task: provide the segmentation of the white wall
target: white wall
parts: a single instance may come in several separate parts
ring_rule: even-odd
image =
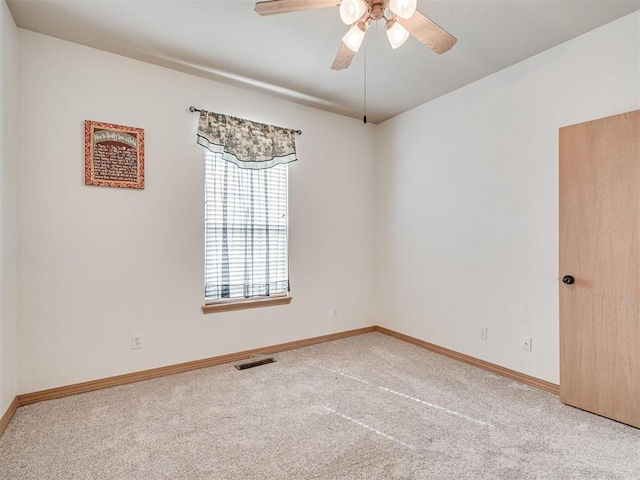
[[[17,214],[17,139],[16,118],[18,114],[17,102],[18,92],[18,58],[17,29],[5,2],[0,0],[0,417],[4,414],[17,393]]]
[[[399,116],[379,126],[377,186],[377,300],[377,322],[403,333],[555,383],[559,382],[558,293],[558,127],[640,108],[640,11],[619,20]],[[533,336],[533,352],[521,351],[519,341],[522,335]],[[479,340],[479,326],[488,326],[488,341]]]
[[[19,393],[27,392],[370,325],[374,323],[553,382],[558,382],[557,129],[561,126],[640,108],[640,13],[636,13],[395,118],[377,127],[334,115],[19,29],[21,71],[19,136],[5,117],[15,118],[15,74],[7,88],[5,61],[14,66],[15,30],[3,2],[2,19],[2,308],[0,393],[3,407],[16,392],[15,343],[15,240],[10,228],[15,219],[14,163],[4,140],[17,137],[20,143],[19,198]],[[301,160],[290,167],[290,256],[293,303],[287,306],[202,316],[202,153],[193,141],[197,117],[185,110],[191,104],[207,109],[304,130],[297,143]],[[83,121],[87,119],[144,127],[146,138],[146,189],[142,191],[88,187],[83,184]],[[534,336],[533,353],[519,350],[520,335]],[[132,351],[129,342],[133,333],[143,334],[144,349]],[[489,326],[489,340],[477,339],[480,325]],[[374,275],[377,280],[375,310],[372,292]],[[340,317],[331,318],[332,307],[339,307]]]
[[[20,267],[19,286],[19,389],[22,393],[372,325],[374,230],[374,157],[372,128],[353,120],[26,31],[18,31],[21,63],[19,206]],[[293,300],[291,305],[203,316],[203,152],[194,144],[197,115],[186,112],[189,105],[259,121],[304,130],[297,142],[300,161],[290,165],[290,274]],[[145,128],[146,146],[146,187],[144,191],[84,186],[83,121],[87,119]],[[142,333],[144,349],[131,351],[131,335]],[[331,317],[333,306],[339,307],[339,317]]]

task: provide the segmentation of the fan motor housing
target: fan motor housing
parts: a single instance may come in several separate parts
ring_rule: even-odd
[[[377,20],[384,17],[384,12],[386,8],[387,0],[369,0],[368,2],[370,19]]]

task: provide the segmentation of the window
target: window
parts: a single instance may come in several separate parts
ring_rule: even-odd
[[[210,302],[249,299],[283,294],[289,291],[288,267],[287,196],[288,167],[284,163],[265,169],[240,168],[233,163],[222,159],[222,155],[205,151],[205,301]]]

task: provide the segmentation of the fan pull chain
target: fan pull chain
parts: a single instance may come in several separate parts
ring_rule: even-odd
[[[368,123],[367,122],[366,108],[367,108],[366,98],[367,90],[367,50],[366,39],[365,37],[364,48],[364,82],[363,80],[364,86],[364,104],[363,108],[364,112],[363,119],[364,124]]]

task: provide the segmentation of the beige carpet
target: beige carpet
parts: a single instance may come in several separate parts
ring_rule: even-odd
[[[0,441],[0,480],[86,479],[183,479],[187,480],[320,479],[640,479],[640,430],[562,405],[556,396],[505,379],[378,333],[373,333],[275,355],[278,362],[242,371],[226,365],[37,404],[19,409]]]

